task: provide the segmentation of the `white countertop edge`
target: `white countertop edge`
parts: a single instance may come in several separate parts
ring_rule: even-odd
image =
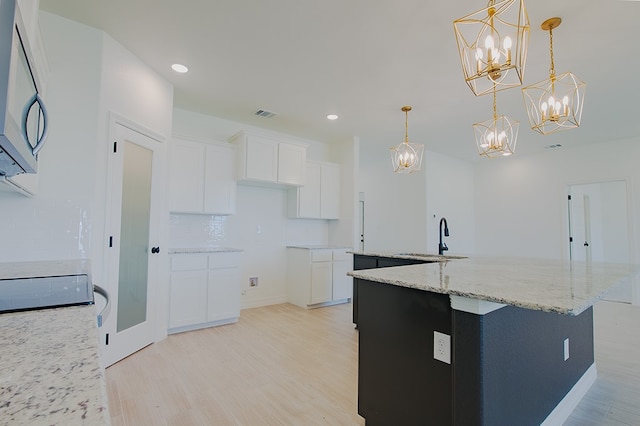
[[[454,295],[450,295],[450,300],[452,309],[479,315],[485,315],[492,312],[507,306],[506,304],[499,303],[483,300],[475,299]]]

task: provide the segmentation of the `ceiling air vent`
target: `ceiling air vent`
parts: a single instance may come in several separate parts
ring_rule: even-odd
[[[279,114],[269,111],[262,109],[260,109],[256,111],[255,110],[254,115],[265,118],[271,118]]]
[[[553,144],[545,146],[546,149],[554,149],[562,147],[562,145],[560,144]]]

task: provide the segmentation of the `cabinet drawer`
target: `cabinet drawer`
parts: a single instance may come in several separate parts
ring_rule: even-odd
[[[237,267],[240,265],[240,252],[221,252],[217,253],[208,255],[208,269],[228,268]]]
[[[314,262],[321,262],[332,261],[332,250],[328,249],[318,249],[314,250],[311,250],[311,261]]]
[[[334,249],[333,252],[333,260],[335,261],[348,260],[352,260],[352,254],[348,253],[349,249]]]
[[[175,255],[171,257],[171,271],[195,270],[202,269],[207,269],[207,255],[186,255],[182,254],[180,255]]]

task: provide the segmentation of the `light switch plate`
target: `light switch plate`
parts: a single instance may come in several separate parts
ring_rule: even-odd
[[[451,348],[450,335],[434,331],[434,359],[441,361],[448,364],[451,364]]]

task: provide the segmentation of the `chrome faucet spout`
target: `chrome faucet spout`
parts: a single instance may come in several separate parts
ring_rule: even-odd
[[[443,255],[444,251],[448,250],[447,244],[443,242],[443,229],[444,231],[444,236],[448,237],[449,235],[449,231],[447,221],[445,217],[440,218],[439,231],[439,249],[438,251],[439,255]]]

